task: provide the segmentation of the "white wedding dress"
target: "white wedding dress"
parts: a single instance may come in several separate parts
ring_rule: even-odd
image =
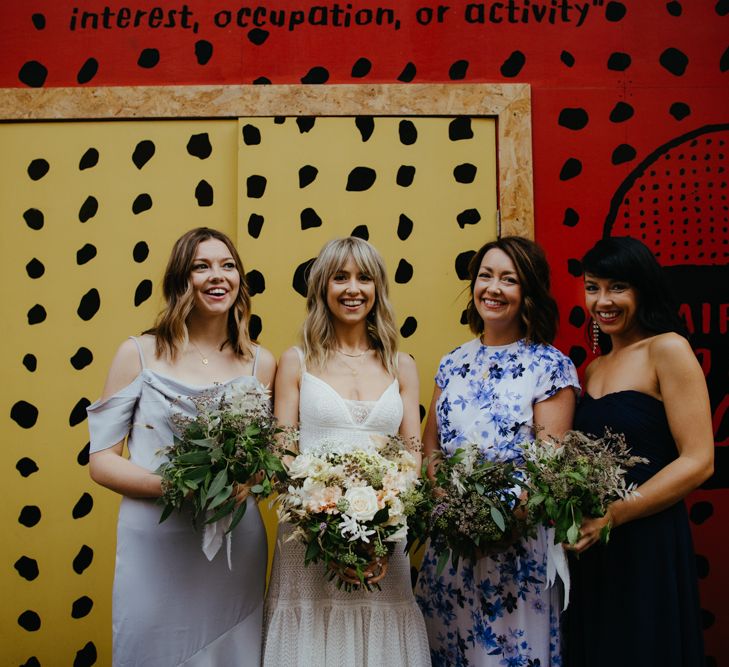
[[[296,540],[286,541],[291,531],[290,525],[280,526],[264,614],[265,632],[263,667],[425,667],[430,665],[429,647],[423,618],[412,593],[409,560],[403,549],[403,543],[397,543],[380,590],[347,592],[328,581],[323,563],[304,565],[305,546]],[[306,452],[325,439],[347,442],[355,449],[371,447],[371,434],[395,434],[398,430],[404,413],[396,379],[376,401],[353,401],[344,399],[327,383],[303,370],[299,408],[300,452]]]

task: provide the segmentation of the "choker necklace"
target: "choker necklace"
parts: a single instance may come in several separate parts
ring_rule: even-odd
[[[356,354],[347,353],[342,350],[336,347],[335,351],[343,355],[344,356],[352,358],[359,358],[363,356],[369,352],[371,348],[368,348],[363,351]]]
[[[346,353],[336,348],[336,352],[338,352],[345,357],[356,359],[355,363],[361,368],[363,364],[363,360],[369,349],[366,350],[358,354],[352,354]],[[359,368],[353,366],[348,363],[344,359],[340,359],[340,362],[350,371],[353,376],[358,376]]]

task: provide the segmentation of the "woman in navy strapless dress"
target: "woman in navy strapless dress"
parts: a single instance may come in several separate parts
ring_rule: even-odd
[[[585,519],[571,560],[572,590],[565,626],[565,662],[568,667],[609,667],[633,665],[644,667],[699,667],[704,665],[697,581],[691,537],[683,498],[713,473],[713,437],[708,395],[702,371],[686,339],[679,334],[682,328],[660,268],[650,251],[641,242],[628,238],[609,238],[599,241],[584,257],[586,305],[595,337],[603,354],[586,368],[585,395],[576,413],[575,429],[600,436],[606,428],[624,435],[634,454],[649,460],[629,470],[628,479],[637,484],[640,496],[611,504],[604,517]],[[601,529],[609,523],[612,528],[608,545],[598,544]]]

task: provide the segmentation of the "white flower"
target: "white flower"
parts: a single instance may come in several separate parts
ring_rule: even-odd
[[[387,537],[385,541],[392,542],[397,542],[406,540],[408,531],[407,523],[404,523],[397,531],[388,537]]]
[[[307,477],[309,469],[312,463],[313,457],[308,454],[302,453],[295,457],[288,465],[289,476],[294,479],[303,478]]]
[[[368,537],[376,532],[375,530],[367,530],[366,526],[361,526],[356,519],[345,514],[346,515],[342,515],[342,520],[338,526],[343,537],[350,535],[349,540],[350,542],[358,539],[366,543],[370,543]]]
[[[374,489],[370,486],[362,486],[348,489],[344,497],[349,503],[349,507],[347,514],[358,521],[369,521],[373,519],[378,510],[378,499]]]

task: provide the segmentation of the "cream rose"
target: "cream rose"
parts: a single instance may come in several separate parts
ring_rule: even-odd
[[[354,519],[358,521],[371,521],[378,510],[378,500],[376,492],[369,486],[364,487],[357,487],[348,489],[344,497],[350,503],[346,513]]]

